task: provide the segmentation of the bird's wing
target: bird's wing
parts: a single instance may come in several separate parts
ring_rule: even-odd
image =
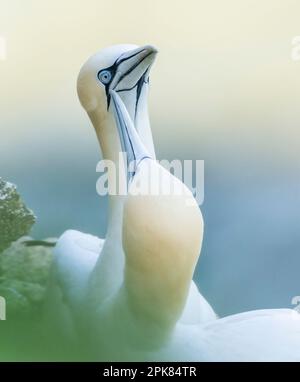
[[[271,309],[269,310],[258,310],[230,316],[209,323],[200,328],[201,332],[200,337],[202,352],[204,356],[203,360],[212,361],[300,361],[300,314],[294,310],[288,309]]]
[[[178,324],[173,337],[169,344],[158,352],[149,356],[149,360],[154,361],[195,361],[218,362],[253,362],[268,361],[272,362],[295,361],[300,361],[300,314],[294,310],[288,309],[272,309],[268,310],[259,310],[238,314],[215,320],[205,324],[199,325],[184,325]]]
[[[216,314],[210,305],[207,301],[201,294],[198,289],[194,281],[192,281],[191,284],[188,297],[186,303],[184,310],[178,323],[190,325],[195,324],[202,324],[208,322],[217,318]]]
[[[54,270],[53,268],[54,277],[62,290],[62,294],[67,301],[72,304],[77,304],[83,296],[88,280],[90,274],[95,265],[100,254],[104,243],[104,240],[94,236],[77,231],[72,230],[68,230],[60,237],[54,250]]]

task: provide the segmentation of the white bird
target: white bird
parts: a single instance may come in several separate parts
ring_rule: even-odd
[[[155,155],[148,114],[148,87],[149,71],[157,52],[153,46],[116,45],[105,49],[89,58],[80,71],[78,79],[78,93],[81,104],[87,112],[94,126],[102,150],[103,158],[113,161],[122,178],[117,181],[123,186],[127,186],[127,180],[125,169],[120,161],[119,153],[126,149],[128,162],[136,158],[127,138],[121,121],[127,121],[136,133],[137,142],[140,140],[148,156],[152,158],[154,163]],[[73,230],[66,231],[59,239],[55,249],[55,258],[53,276],[50,288],[51,299],[50,308],[60,300],[65,312],[64,316],[68,316],[66,326],[71,327],[72,335],[91,323],[98,310],[105,311],[104,307],[107,301],[116,299],[124,288],[126,269],[125,255],[122,240],[122,230],[134,225],[134,221],[130,222],[123,215],[125,196],[109,195],[109,213],[107,233],[105,240]],[[194,230],[197,239],[194,244],[192,265],[189,269],[189,276],[184,285],[173,291],[172,299],[178,299],[178,306],[174,312],[169,312],[174,322],[179,321],[186,324],[202,323],[216,319],[216,314],[201,294],[192,279],[192,275],[201,247],[203,232],[203,223],[201,213],[197,206],[198,224]],[[151,269],[139,275],[144,281],[148,277],[153,280],[168,280],[167,266],[181,274],[185,272],[184,266],[179,263],[175,266],[174,259],[169,258],[169,262],[163,270],[163,262],[156,262],[157,269]],[[153,234],[152,241],[142,250],[146,253],[150,251],[163,252],[163,246]],[[163,307],[153,300],[151,309],[154,317]],[[141,282],[136,281],[131,283],[137,290],[141,290]],[[116,181],[108,173],[110,186],[114,185]],[[176,246],[176,233],[174,232],[171,245]],[[56,309],[55,316],[62,320]],[[147,215],[143,215],[143,220],[147,220]],[[163,237],[163,227],[161,227],[161,237]],[[161,285],[160,294],[165,286]],[[135,328],[138,332],[139,322]],[[103,332],[101,342],[104,343]],[[85,313],[81,314],[84,306]],[[165,299],[164,304],[169,305]],[[178,229],[180,224],[176,223]]]
[[[287,309],[253,311],[217,319],[211,308],[195,288],[192,278],[202,242],[203,224],[201,213],[190,191],[176,178],[158,164],[155,159],[146,103],[148,73],[156,52],[153,47],[134,48],[130,46],[117,46],[103,51],[89,59],[80,72],[78,83],[78,92],[81,103],[88,113],[95,128],[104,156],[118,164],[117,154],[123,149],[127,154],[127,161],[135,160],[132,172],[126,177],[124,172],[121,182],[128,183],[128,194],[124,197],[110,197],[110,213],[106,241],[73,231],[68,231],[60,238],[56,248],[55,277],[54,283],[59,284],[74,324],[74,330],[83,334],[87,345],[95,358],[103,360],[202,361],[300,361],[300,316],[296,311]],[[171,185],[173,192],[165,192]],[[155,193],[149,186],[154,186]]]

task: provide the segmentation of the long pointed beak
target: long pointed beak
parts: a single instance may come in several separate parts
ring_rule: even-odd
[[[118,129],[123,152],[125,152],[127,156],[127,168],[130,172],[128,170],[127,179],[128,183],[132,180],[137,170],[139,163],[144,159],[148,158],[152,158],[143,144],[136,130],[125,106],[119,95],[113,89],[109,92],[111,96],[113,109],[115,116]]]
[[[121,91],[128,90],[132,88],[137,85],[138,81],[142,78],[146,81],[148,80],[149,70],[155,59],[157,53],[157,49],[149,44],[144,46],[125,53],[120,57],[116,63],[118,68],[113,80],[109,88],[116,91]]]

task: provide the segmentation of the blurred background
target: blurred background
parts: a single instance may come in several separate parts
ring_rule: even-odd
[[[0,61],[0,176],[16,184],[25,201],[39,217],[32,234],[36,238],[58,236],[69,227],[101,236],[105,235],[108,201],[96,194],[96,165],[101,156],[93,129],[77,98],[76,79],[81,66],[88,56],[106,46],[119,43],[154,44],[160,50],[151,74],[150,106],[151,120],[158,159],[203,159],[205,163],[205,199],[201,207],[205,223],[204,243],[195,278],[202,292],[221,316],[256,308],[291,307],[292,296],[300,295],[300,163],[299,159],[300,145],[300,61],[291,60],[292,38],[300,34],[300,3],[296,0],[209,1],[183,0],[97,0],[42,0],[0,0],[0,35],[6,38],[7,59]]]

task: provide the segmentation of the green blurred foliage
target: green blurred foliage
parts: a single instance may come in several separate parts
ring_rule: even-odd
[[[6,299],[7,309],[7,315],[12,319],[31,315],[38,311],[45,297],[47,283],[50,272],[52,257],[52,252],[50,248],[42,246],[32,246],[28,247],[25,243],[29,238],[23,235],[28,234],[36,219],[32,211],[26,207],[17,191],[16,186],[0,178],[0,295]]]
[[[26,207],[17,191],[16,186],[0,178],[0,252],[9,247],[11,243],[28,233],[35,222],[36,219],[32,211]]]
[[[0,294],[6,298],[8,314],[12,316],[28,314],[32,314],[38,311],[45,297],[46,289],[52,261],[52,252],[49,248],[41,246],[28,247],[24,244],[24,240],[29,238],[22,238],[14,243],[0,255]]]

